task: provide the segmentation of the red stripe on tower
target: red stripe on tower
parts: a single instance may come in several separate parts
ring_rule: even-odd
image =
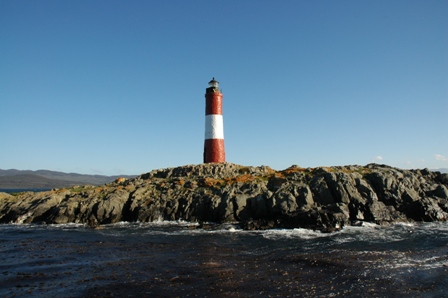
[[[216,163],[225,162],[224,134],[223,131],[222,101],[223,95],[219,87],[219,83],[214,78],[209,82],[209,86],[206,90],[205,98],[206,100],[205,116],[206,114],[205,133],[204,153],[203,155],[204,163]]]

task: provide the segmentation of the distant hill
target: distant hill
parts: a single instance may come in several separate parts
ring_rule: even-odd
[[[73,173],[67,173],[54,171],[44,170],[30,171],[32,170],[18,170],[14,169],[4,170],[0,169],[0,189],[36,189],[40,188],[44,189],[49,188],[56,188],[67,187],[75,185],[83,185],[87,184],[92,185],[101,185],[112,182],[119,177],[132,178],[138,175],[105,176],[103,175],[89,175]]]

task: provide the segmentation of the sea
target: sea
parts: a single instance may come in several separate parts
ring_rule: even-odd
[[[304,229],[278,229],[259,231],[240,230],[236,224],[194,224],[180,221],[172,222],[162,221],[153,223],[132,223],[122,222],[93,229],[79,224],[52,225],[12,224],[0,225],[0,297],[286,297],[448,297],[448,223],[406,223],[383,226],[363,223],[358,226],[346,227],[339,232],[325,233]]]

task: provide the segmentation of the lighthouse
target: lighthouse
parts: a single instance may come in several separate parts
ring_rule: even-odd
[[[213,78],[209,83],[209,87],[206,90],[205,99],[206,103],[205,108],[205,115],[206,119],[205,124],[205,133],[204,152],[203,157],[204,163],[216,163],[225,162],[225,156],[224,137],[223,126],[222,103],[223,94],[219,88],[219,82]]]

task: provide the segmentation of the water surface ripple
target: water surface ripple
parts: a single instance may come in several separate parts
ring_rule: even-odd
[[[57,297],[250,297],[254,296],[271,297],[444,297],[448,291],[448,223],[400,224],[386,227],[371,225],[348,227],[338,233],[328,234],[303,229],[256,231],[242,231],[231,225],[210,225],[205,229],[199,229],[196,225],[180,222],[162,222],[158,223],[119,223],[96,230],[80,225],[0,225],[0,296],[5,297]]]

